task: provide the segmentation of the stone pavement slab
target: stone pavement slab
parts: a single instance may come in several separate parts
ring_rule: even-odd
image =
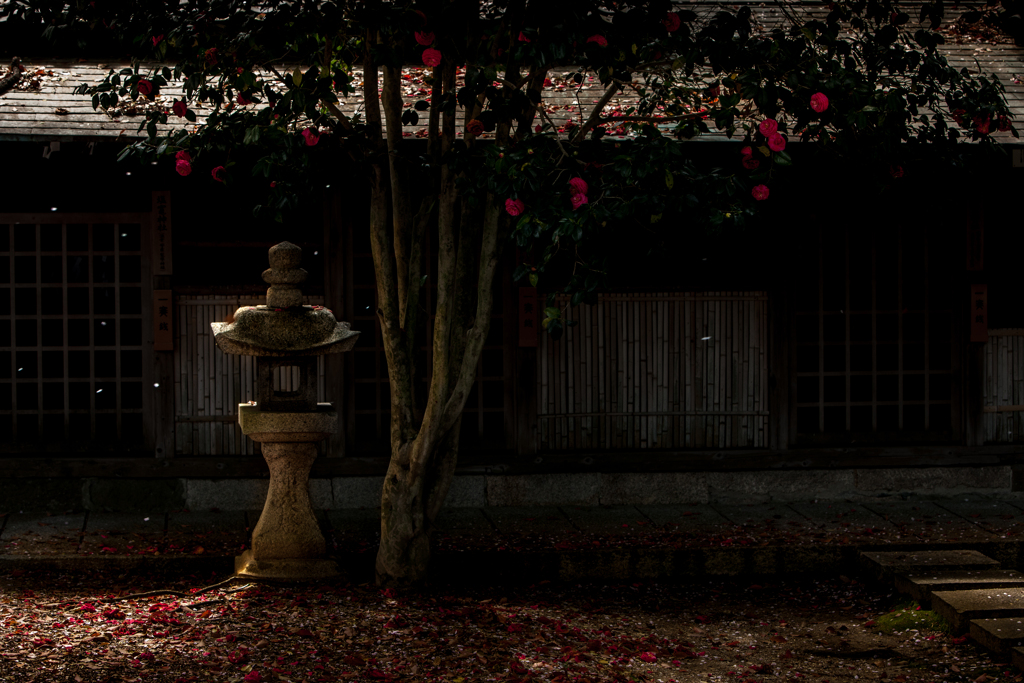
[[[470,534],[493,535],[497,533],[495,529],[480,508],[446,508],[441,510],[435,522],[438,529],[441,533],[456,535]],[[380,530],[379,511],[376,520],[376,531]]]
[[[968,631],[970,621],[974,619],[1020,617],[1024,617],[1024,588],[1005,588],[1003,589],[985,589],[954,591],[937,591],[932,593],[932,609],[947,621],[956,634]]]
[[[484,514],[501,534],[525,534],[538,535],[554,533],[561,534],[576,531],[572,524],[559,508],[550,506],[538,506],[536,507],[494,507],[482,508]]]
[[[1011,618],[975,619],[970,622],[969,631],[971,638],[990,651],[1002,654],[1008,653],[1012,648],[1024,645],[1024,618]]]
[[[813,522],[817,529],[824,537],[848,543],[862,542],[867,543],[889,543],[893,541],[898,532],[898,528],[883,517],[859,503],[830,501],[789,503],[789,507]]]
[[[0,555],[47,556],[75,553],[79,546],[86,517],[85,513],[45,516],[34,514],[19,514],[9,514],[0,541]]]
[[[978,526],[988,532],[1000,538],[1012,538],[1017,536],[1024,535],[1024,510],[1009,503],[987,499],[968,500],[959,499],[935,502],[938,506]]]
[[[735,524],[731,538],[761,545],[766,544],[802,544],[814,542],[814,536],[816,525],[785,503],[773,503],[754,505],[711,505],[722,515]]]
[[[564,506],[560,508],[575,528],[584,533],[604,535],[623,535],[650,534],[656,527],[655,523],[634,506],[630,505],[616,505],[612,506]]]
[[[168,514],[167,529],[161,552],[172,554],[189,554],[200,555],[207,554],[231,556],[240,553],[244,544],[247,548],[251,532],[246,531],[246,517],[243,511],[226,511],[224,512],[176,512]]]
[[[898,537],[905,541],[911,539],[924,542],[976,542],[996,539],[993,534],[939,506],[932,502],[922,501],[907,502],[901,501],[871,501],[863,503],[864,507],[878,514],[899,528]]]
[[[861,565],[875,577],[887,580],[894,575],[911,572],[921,573],[930,571],[966,569],[1000,569],[998,561],[974,550],[951,549],[947,550],[868,551],[860,552]]]
[[[85,555],[104,554],[136,554],[157,553],[165,532],[166,514],[153,514],[148,516],[143,513],[96,513],[90,512],[78,552]]]
[[[638,505],[637,509],[656,524],[666,530],[687,533],[710,533],[721,532],[731,528],[735,525],[717,510],[709,505]]]
[[[1005,569],[976,569],[974,570],[951,570],[922,572],[914,571],[895,575],[895,586],[899,591],[907,594],[921,604],[928,604],[934,591],[964,590],[990,588],[1024,587],[1024,575],[1015,570]]]

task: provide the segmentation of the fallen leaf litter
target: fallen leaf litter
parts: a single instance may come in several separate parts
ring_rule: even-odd
[[[527,587],[437,586],[419,593],[399,593],[369,585],[326,584],[302,586],[226,585],[198,595],[188,589],[204,583],[195,577],[177,581],[110,576],[14,572],[0,577],[0,680],[94,683],[152,681],[160,683],[300,681],[438,681],[472,683],[477,681],[626,682],[716,681],[740,683],[890,681],[894,683],[1021,680],[1020,675],[964,639],[918,628],[885,634],[874,626],[900,599],[850,578],[798,579],[753,583],[749,580],[705,580],[682,584],[644,582],[610,585],[540,584]],[[185,595],[125,596],[169,586]]]

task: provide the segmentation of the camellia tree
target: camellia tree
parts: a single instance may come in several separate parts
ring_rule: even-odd
[[[210,191],[218,182],[266,187],[268,199],[257,209],[282,217],[321,187],[333,164],[357,164],[368,183],[369,221],[381,329],[391,389],[391,460],[382,491],[381,541],[376,566],[380,584],[418,583],[427,572],[432,526],[452,481],[456,464],[460,417],[474,378],[491,315],[492,287],[502,248],[512,241],[530,255],[515,276],[537,285],[558,261],[572,264],[571,273],[559,282],[577,303],[599,287],[615,243],[685,226],[739,226],[772,198],[773,179],[793,162],[790,146],[799,141],[816,154],[849,155],[899,176],[903,164],[924,149],[954,156],[956,141],[990,142],[995,131],[1012,129],[999,81],[952,68],[940,52],[941,3],[905,7],[889,0],[837,0],[807,13],[780,3],[782,18],[775,27],[757,28],[750,7],[651,0],[580,0],[565,3],[530,0],[337,0],[152,0],[116,3],[55,0],[12,0],[0,10],[14,20],[43,23],[54,40],[113,40],[132,48],[134,65],[81,88],[96,108],[114,108],[129,100],[146,110],[145,139],[124,149],[123,155],[164,164]],[[425,246],[433,230],[438,249],[430,382],[424,397],[416,391],[416,331],[424,329]],[[593,87],[587,104],[577,103],[570,121],[554,120],[544,101],[553,78],[573,89]],[[715,129],[740,143],[724,146],[718,170],[690,161],[685,142]],[[419,95],[403,96],[409,66],[426,70]],[[548,306],[544,325],[553,336],[563,331],[558,307]],[[170,106],[158,106],[157,95],[175,92]],[[421,135],[403,135],[403,125],[421,125]]]

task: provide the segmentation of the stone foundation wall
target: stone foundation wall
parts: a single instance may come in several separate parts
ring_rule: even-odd
[[[662,473],[602,473],[507,475],[495,474],[457,475],[445,504],[450,507],[484,507],[564,505],[660,505],[716,503],[731,504],[828,500],[852,501],[891,498],[913,500],[952,498],[964,494],[1001,496],[1014,493],[1012,466],[962,467]],[[62,512],[72,510],[166,512],[177,510],[250,510],[262,508],[268,488],[269,479],[204,479],[28,478],[0,480],[0,512]],[[350,477],[310,480],[310,493],[314,509],[374,508],[378,506],[383,477]]]

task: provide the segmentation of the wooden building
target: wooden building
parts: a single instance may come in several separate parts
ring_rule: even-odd
[[[1024,427],[1024,313],[1017,256],[1020,188],[1024,186],[1022,147],[1006,144],[1007,155],[983,173],[962,179],[942,169],[917,169],[883,194],[836,170],[813,169],[773,192],[774,206],[752,232],[722,240],[681,238],[678,251],[626,278],[626,285],[566,313],[577,322],[559,341],[535,333],[539,294],[512,281],[515,253],[508,253],[490,331],[464,418],[462,467],[524,472],[600,468],[643,471],[1018,463]],[[252,219],[253,197],[229,189],[215,196],[163,166],[144,168],[114,163],[113,152],[138,124],[108,118],[69,91],[98,68],[57,63],[33,65],[49,75],[39,91],[13,91],[0,98],[0,178],[0,432],[0,472],[20,476],[246,477],[262,474],[264,466],[236,425],[237,404],[254,398],[252,359],[225,355],[214,348],[209,323],[224,320],[236,307],[260,302],[267,247],[286,239],[303,246],[307,303],[325,305],[363,334],[353,352],[320,360],[321,400],[336,402],[344,430],[324,446],[313,475],[381,474],[386,467],[389,399],[386,365],[377,327],[372,259],[359,203],[347,200],[355,184],[343,175],[325,180],[323,201],[286,227]],[[1008,74],[1024,73],[1023,50],[993,45],[987,59],[1004,74],[1012,103],[1024,115],[1024,91]],[[735,143],[723,140],[699,144],[700,155],[732,154]]]

